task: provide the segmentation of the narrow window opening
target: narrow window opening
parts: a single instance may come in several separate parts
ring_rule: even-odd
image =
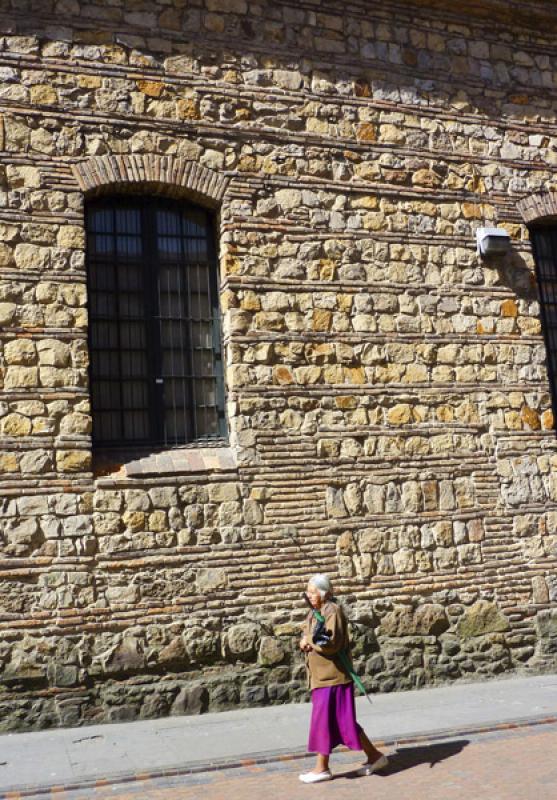
[[[91,358],[90,376],[94,444],[101,446],[174,446],[191,443],[208,443],[225,438],[224,389],[216,259],[212,217],[205,209],[172,200],[125,196],[91,201],[87,205],[87,259],[89,294],[89,338]]]
[[[537,281],[539,289],[540,309],[543,332],[546,345],[548,373],[550,384],[554,418],[557,419],[557,222],[532,226],[529,230],[535,259]]]

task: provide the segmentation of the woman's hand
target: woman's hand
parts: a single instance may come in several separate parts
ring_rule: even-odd
[[[309,652],[313,649],[312,646],[307,640],[305,636],[302,636],[301,640],[299,645],[302,652]]]

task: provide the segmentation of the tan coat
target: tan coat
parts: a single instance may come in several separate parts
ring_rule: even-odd
[[[312,635],[317,621],[310,611],[303,627],[303,634],[314,649],[306,654],[306,665],[308,673],[309,685],[311,689],[326,687],[350,683],[352,679],[335,655],[343,648],[348,654],[350,645],[347,620],[341,608],[328,600],[319,611],[325,618],[327,631],[331,634],[331,641],[326,645],[321,646],[313,644]]]

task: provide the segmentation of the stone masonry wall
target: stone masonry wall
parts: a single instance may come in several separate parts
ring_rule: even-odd
[[[443,3],[220,0],[0,0],[0,730],[123,720],[306,698],[303,662],[296,648],[304,582],[313,571],[328,571],[354,623],[355,661],[370,690],[386,691],[516,670],[544,670],[557,665],[557,452],[532,256],[520,208],[554,208],[542,198],[556,186],[556,14],[537,3],[518,22],[511,2],[495,23],[480,16],[489,5]],[[88,195],[118,190],[186,197],[214,209],[219,229],[220,280],[230,441],[212,449],[188,448],[144,457],[123,452],[116,463],[91,452],[83,202]],[[500,224],[512,235],[512,253],[499,262],[482,261],[475,252],[476,227]]]

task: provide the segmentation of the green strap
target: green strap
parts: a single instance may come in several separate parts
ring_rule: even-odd
[[[371,705],[372,702],[359,676],[355,673],[354,668],[345,650],[343,649],[336,654],[355,684]],[[315,618],[320,622],[326,622],[325,618],[317,609],[313,609],[312,612]]]

